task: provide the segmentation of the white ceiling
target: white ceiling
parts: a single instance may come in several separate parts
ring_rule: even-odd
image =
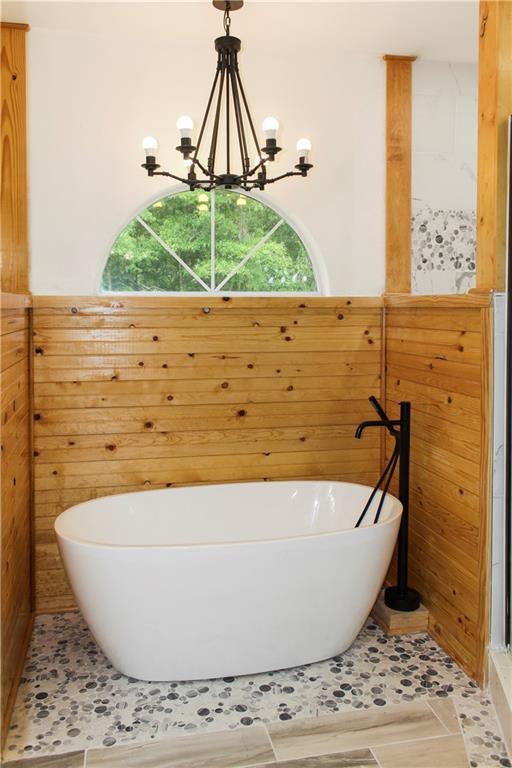
[[[266,38],[302,48],[306,57],[320,47],[333,47],[363,55],[412,54],[428,60],[460,62],[476,62],[478,58],[478,3],[474,0],[416,2],[409,0],[390,2],[385,0],[341,2],[334,0],[323,2],[309,2],[305,0],[247,0],[244,9],[233,14],[232,33],[253,45],[259,45],[264,56]],[[222,16],[205,0],[141,2],[134,0],[115,0],[111,2],[58,2],[11,0],[2,4],[2,20],[28,23],[34,28],[70,29],[88,34],[113,35],[128,35],[137,38],[167,38],[172,46],[173,35],[185,35],[190,38],[208,40],[222,33]]]

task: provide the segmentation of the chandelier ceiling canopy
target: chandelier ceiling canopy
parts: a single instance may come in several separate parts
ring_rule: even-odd
[[[238,68],[238,54],[241,48],[241,40],[230,33],[231,18],[229,13],[243,7],[243,0],[213,0],[214,7],[224,12],[224,35],[214,40],[217,53],[217,68],[196,144],[193,143],[193,120],[187,116],[179,117],[176,125],[180,135],[180,142],[176,148],[183,158],[188,173],[185,178],[161,169],[157,159],[158,141],[149,135],[142,143],[147,157],[142,166],[150,176],[167,176],[188,185],[191,190],[199,188],[209,190],[219,187],[230,189],[236,187],[248,191],[254,189],[263,190],[266,185],[291,176],[306,176],[312,167],[309,155],[311,144],[308,139],[302,138],[297,143],[298,161],[294,169],[271,178],[267,173],[267,167],[281,150],[277,142],[278,121],[273,117],[266,117],[262,126],[265,141],[263,145],[259,142]],[[224,131],[225,158],[225,172],[218,172],[218,154],[219,134]],[[211,125],[210,142],[206,162],[201,152]]]

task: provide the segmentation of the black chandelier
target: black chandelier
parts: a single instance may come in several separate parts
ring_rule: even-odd
[[[314,166],[308,161],[312,143],[307,139],[300,139],[296,146],[299,156],[295,169],[271,178],[267,177],[267,164],[274,161],[281,149],[277,144],[278,120],[269,116],[263,121],[264,147],[259,143],[238,68],[238,53],[241,48],[241,40],[230,34],[230,12],[243,7],[243,0],[213,0],[214,7],[224,11],[224,27],[225,35],[215,40],[215,48],[218,54],[217,69],[198,137],[196,147],[192,142],[193,120],[186,116],[180,117],[176,124],[180,134],[180,142],[176,149],[181,153],[188,171],[186,179],[161,169],[156,160],[157,140],[149,136],[144,139],[143,148],[146,153],[146,160],[141,166],[147,170],[148,176],[167,176],[188,185],[190,190],[239,187],[247,191],[254,189],[263,190],[266,185],[291,176],[307,176],[308,171]],[[221,121],[225,121],[226,173],[216,173],[217,148]],[[207,163],[201,162],[199,155],[212,110],[214,116]],[[240,173],[232,170],[232,141],[233,123],[236,129],[241,168]],[[256,157],[251,164],[249,148],[253,143]],[[198,169],[204,178],[197,178]]]

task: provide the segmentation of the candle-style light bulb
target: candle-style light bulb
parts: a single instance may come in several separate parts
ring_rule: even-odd
[[[152,157],[156,157],[156,152],[158,148],[158,141],[154,137],[150,136],[146,136],[143,140],[142,145],[143,148],[147,157],[151,156]]]
[[[182,139],[186,138],[191,140],[194,124],[192,118],[188,116],[182,116],[177,119],[176,126],[178,130]]]
[[[309,154],[311,150],[312,146],[310,140],[306,138],[302,138],[297,141],[296,148],[299,154],[300,160],[305,163],[309,163]]]
[[[265,139],[276,139],[279,128],[279,123],[277,119],[270,116],[265,118],[262,125],[262,129],[264,134]]]

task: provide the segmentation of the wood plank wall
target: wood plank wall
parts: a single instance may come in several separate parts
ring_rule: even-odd
[[[64,610],[74,605],[62,570],[53,532],[54,517],[72,504],[95,497],[127,491],[195,483],[325,477],[374,483],[380,463],[379,435],[368,435],[363,443],[354,439],[355,424],[373,414],[366,398],[372,393],[380,397],[382,300],[378,298],[191,298],[135,297],[115,301],[103,298],[34,297],[34,371],[36,591],[38,611]]]
[[[489,386],[491,365],[492,341],[489,297],[476,295],[452,297],[386,297],[386,408],[392,417],[398,417],[399,400],[410,400],[412,404],[410,562],[411,584],[419,590],[430,612],[430,631],[446,650],[478,681],[484,679],[488,624],[488,530],[490,515],[490,492],[489,471],[491,407]]]
[[[0,512],[1,534],[1,582],[2,590],[1,613],[1,741],[4,741],[31,628],[31,499],[30,486],[31,464],[30,425],[29,337],[28,296],[0,293],[0,331],[1,355],[0,378],[1,406],[0,438],[1,444],[1,505]]]

